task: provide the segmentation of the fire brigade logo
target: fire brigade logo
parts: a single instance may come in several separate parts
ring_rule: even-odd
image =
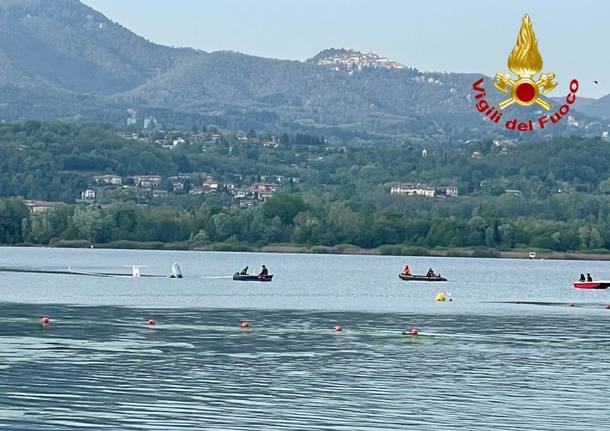
[[[546,110],[550,110],[552,106],[548,101],[543,99],[541,95],[549,92],[557,86],[554,73],[540,74],[538,79],[534,80],[535,75],[541,72],[543,65],[543,60],[538,48],[538,42],[534,33],[531,18],[526,14],[523,18],[516,44],[508,59],[508,69],[519,77],[515,82],[508,73],[497,72],[494,86],[503,93],[510,93],[510,97],[498,104],[499,108],[503,109],[515,103],[522,106],[528,106],[536,103]]]
[[[503,110],[514,104],[526,107],[535,104],[547,111],[552,110],[552,105],[543,95],[553,90],[557,85],[554,73],[541,73],[543,68],[543,60],[538,48],[538,44],[529,15],[525,14],[522,21],[515,46],[509,56],[508,61],[508,68],[512,73],[497,72],[493,84],[497,90],[509,96],[495,105],[488,102],[487,98],[487,91],[484,85],[486,77],[482,77],[473,83],[472,88],[474,92],[475,108],[485,119],[497,124],[504,123],[504,129],[521,132],[531,132],[535,130],[543,130],[548,125],[557,123],[566,117],[575,101],[579,85],[577,79],[572,79],[569,84],[569,92],[565,98],[565,102],[553,113],[543,114],[537,118],[520,119],[515,117],[503,120]]]

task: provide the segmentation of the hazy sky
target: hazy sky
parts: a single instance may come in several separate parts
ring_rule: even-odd
[[[581,80],[581,95],[596,97],[610,93],[610,56],[605,42],[610,40],[610,2],[596,2],[592,0],[566,1],[501,1],[397,0],[82,0],[87,4],[139,34],[156,43],[197,48],[205,51],[230,50],[266,57],[303,60],[328,47],[345,47],[367,52],[371,51],[425,71],[482,72],[491,75],[507,69],[507,57],[514,45],[522,16],[526,11],[532,18],[544,64],[544,72],[555,72],[560,85],[551,94],[558,97],[566,92],[570,78]]]

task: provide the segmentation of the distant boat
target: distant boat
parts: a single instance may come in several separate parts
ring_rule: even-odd
[[[233,276],[233,280],[236,281],[252,281],[267,282],[271,282],[273,277],[273,275],[256,275],[252,274],[250,275],[246,274],[244,275],[237,273],[236,272]]]
[[[609,287],[610,287],[610,281],[606,280],[598,280],[596,281],[587,281],[583,282],[579,281],[573,283],[573,287],[575,288],[584,289],[605,289]]]
[[[432,282],[447,281],[447,279],[443,277],[436,275],[429,277],[425,275],[410,275],[402,274],[403,273],[399,274],[399,278],[404,281],[423,281]]]
[[[529,258],[531,259],[535,259],[536,257],[536,252],[532,251],[530,252],[529,253]]]

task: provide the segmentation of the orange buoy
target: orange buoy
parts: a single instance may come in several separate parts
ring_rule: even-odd
[[[409,332],[410,335],[413,336],[418,336],[419,333],[417,328],[411,328]]]
[[[243,328],[249,328],[250,326],[250,322],[248,321],[241,321],[240,323],[240,327]]]
[[[150,319],[148,322],[149,327],[150,326],[154,326],[156,325],[156,321],[154,319]]]
[[[50,321],[50,320],[47,316],[43,316],[45,317],[42,317],[41,321],[43,325],[48,325]]]
[[[336,332],[341,332],[342,330],[342,326],[340,325],[335,325],[334,329],[335,329]]]

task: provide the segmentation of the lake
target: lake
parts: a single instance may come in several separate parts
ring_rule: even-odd
[[[573,290],[570,283],[582,272],[610,279],[610,264],[606,262],[201,252],[0,248],[0,266],[103,272],[131,272],[125,265],[143,265],[142,274],[169,274],[172,262],[179,263],[186,278],[107,278],[67,275],[0,273],[0,429],[21,430],[107,429],[306,430],[592,430],[605,429],[610,418],[608,400],[610,371],[610,291]],[[431,267],[450,280],[446,283],[415,283],[399,281],[397,274],[406,262],[419,274]],[[246,265],[258,269],[264,263],[275,276],[272,283],[233,282],[229,276]],[[442,291],[453,301],[438,302],[433,299]],[[413,327],[420,329],[417,337],[401,334]],[[250,320],[251,328],[240,329],[241,320]],[[41,316],[50,316],[50,325],[41,325]]]

